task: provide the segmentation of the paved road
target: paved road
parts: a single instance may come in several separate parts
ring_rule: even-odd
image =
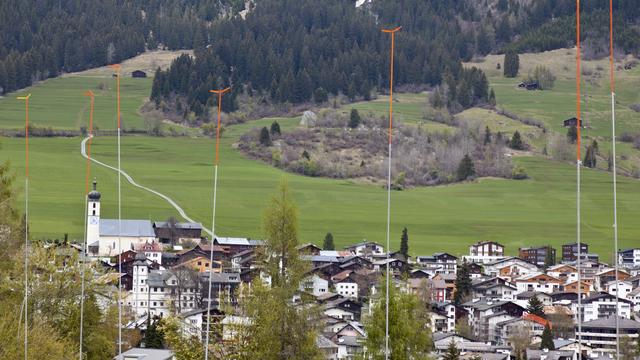
[[[144,190],[160,197],[169,203],[173,207],[175,208],[182,218],[189,222],[196,222],[188,216],[184,210],[172,199],[166,195],[145,186],[139,184],[128,174],[123,170],[121,170],[121,173],[129,183],[136,187]],[[91,161],[99,165],[112,170],[118,172],[117,168],[106,164],[94,158],[91,158]],[[86,147],[86,143],[89,139],[89,136],[81,141],[81,155],[85,158],[87,158]],[[208,229],[203,226],[203,230],[209,235],[212,236],[212,232]]]

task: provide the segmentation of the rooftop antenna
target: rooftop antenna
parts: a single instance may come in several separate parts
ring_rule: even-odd
[[[118,279],[118,356],[121,357],[122,351],[122,293],[121,295],[122,287],[122,280],[121,276],[122,272],[121,245],[121,179],[121,122],[120,99],[120,76],[121,66],[118,64],[108,65],[116,71],[117,101],[117,156],[118,178],[118,270],[119,274]]]
[[[24,259],[24,308],[24,356],[25,360],[28,360],[28,248],[29,244],[28,235],[29,219],[28,215],[29,183],[29,101],[31,94],[19,97],[16,99],[25,101],[25,179],[25,223],[24,234],[25,238]]]
[[[88,206],[89,183],[91,168],[91,146],[93,135],[93,123],[94,101],[94,94],[91,90],[84,92],[84,96],[90,97],[90,116],[88,134],[87,159],[86,165],[85,188],[84,199],[85,203],[84,230],[84,235],[83,250],[81,254],[81,264],[82,268],[81,273],[81,288],[80,311],[79,351],[79,359],[83,360],[83,330],[85,290],[85,264],[87,253],[87,228]]]
[[[205,360],[208,360],[209,356],[210,319],[211,313],[211,291],[212,283],[213,261],[213,245],[215,234],[215,219],[216,211],[217,189],[218,170],[219,160],[219,146],[221,122],[221,109],[222,95],[230,90],[230,86],[226,88],[215,90],[209,90],[210,93],[217,94],[217,119],[216,138],[215,151],[214,174],[213,194],[212,215],[211,241],[210,248],[210,263],[208,285],[207,310],[207,319],[205,341]]]
[[[577,212],[577,224],[576,233],[578,253],[577,259],[578,279],[578,302],[577,313],[578,335],[578,360],[582,360],[582,333],[582,308],[581,289],[582,285],[581,274],[581,204],[581,197],[580,193],[581,187],[581,110],[581,91],[580,87],[581,83],[581,73],[580,64],[581,58],[580,35],[580,0],[576,0],[576,116],[576,128],[577,132],[576,143],[576,154],[577,194],[576,198]]]
[[[609,41],[610,59],[610,79],[611,101],[612,133],[612,168],[613,190],[613,211],[614,249],[615,278],[616,294],[616,311],[615,315],[616,338],[620,340],[619,317],[620,306],[619,301],[619,269],[618,246],[618,234],[617,211],[617,188],[616,145],[615,110],[615,88],[613,38],[613,0],[609,0],[609,33],[610,37]],[[616,359],[620,359],[620,346],[619,341],[616,341]]]
[[[392,29],[382,29],[382,32],[391,34],[390,63],[389,90],[389,117],[388,140],[388,154],[387,199],[387,217],[386,240],[387,251],[386,272],[386,283],[385,306],[385,359],[389,360],[389,309],[389,278],[390,231],[390,219],[391,197],[391,170],[392,148],[393,102],[393,86],[394,64],[395,33],[401,30],[401,27],[397,27]]]

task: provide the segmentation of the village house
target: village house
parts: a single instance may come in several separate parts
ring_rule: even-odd
[[[545,306],[551,306],[553,302],[553,297],[549,293],[530,291],[525,292],[517,293],[515,302],[523,307],[527,306],[531,298],[535,297]]]
[[[595,274],[594,281],[594,288],[599,291],[607,291],[606,284],[615,280],[616,280],[616,274],[615,269],[607,268]],[[617,280],[626,280],[631,277],[629,273],[623,270],[618,270],[617,276]]]
[[[468,324],[472,329],[476,338],[489,340],[490,336],[490,330],[493,332],[490,325],[493,322],[499,322],[509,320],[513,318],[521,317],[526,309],[510,301],[497,301],[479,300],[475,299],[462,305],[468,313]],[[490,321],[491,316],[495,319]],[[493,316],[500,315],[500,317]]]
[[[605,286],[605,291],[614,296],[618,296],[620,298],[625,299],[629,299],[629,296],[633,289],[632,283],[628,281],[614,281],[608,282]]]
[[[560,290],[562,285],[561,280],[555,278],[543,273],[533,273],[519,278],[515,280],[516,285],[519,293],[528,291],[543,292],[549,294]]]
[[[562,245],[562,256],[561,261],[562,263],[571,262],[575,261],[577,259],[578,249],[578,243],[571,243]],[[588,254],[588,244],[581,241],[580,246],[580,254]]]
[[[519,318],[515,318],[496,324],[495,336],[492,341],[497,344],[512,347],[514,345],[511,341],[511,336],[519,330],[523,328],[527,330],[531,336],[532,343],[540,342],[542,334],[546,325],[551,323],[548,320],[532,314],[525,314]]]
[[[493,277],[491,278],[482,278],[474,279],[472,283],[472,296],[474,299],[499,300],[514,300],[514,296],[517,292],[517,287],[512,283],[508,282],[508,281],[498,277]]]
[[[147,259],[157,263],[157,264],[162,265],[162,246],[158,242],[153,241],[147,242],[143,244],[138,244],[134,246],[134,251],[137,253],[144,253]]]
[[[481,241],[475,244],[474,244],[469,247],[469,255],[462,258],[469,262],[484,264],[490,263],[504,258],[504,246],[496,242],[490,241]]]
[[[421,267],[427,271],[433,276],[440,273],[455,274],[457,271],[457,257],[447,253],[442,252],[438,252],[433,254],[432,256],[417,256],[415,260],[417,265]]]
[[[456,287],[455,283],[456,279],[456,275],[452,274],[438,274],[432,278],[434,285],[435,289],[436,282],[443,281],[446,293],[445,298],[438,301],[445,301],[453,299],[455,292]]]
[[[300,284],[300,290],[305,291],[314,295],[314,296],[318,296],[327,293],[329,290],[329,281],[316,273],[314,273],[311,275],[306,277]]]
[[[593,349],[592,352],[604,357],[608,357],[615,353],[616,345],[618,340],[616,336],[616,321],[614,317],[608,317],[584,322],[581,327],[581,331],[576,327],[577,336],[580,336],[584,344]],[[621,336],[629,337],[634,343],[638,339],[640,332],[640,322],[624,318],[619,318],[618,323]]]
[[[607,293],[598,293],[585,298],[582,301],[583,320],[588,321],[605,318],[616,315],[622,318],[630,319],[631,315],[632,303],[628,300],[618,298],[618,309],[616,312],[616,297]],[[575,304],[574,312],[577,312],[577,305]]]
[[[153,222],[153,229],[156,236],[160,242],[167,244],[178,244],[187,241],[191,241],[199,244],[202,237],[202,225],[199,223],[184,222],[184,223],[169,221],[162,222],[160,221]]]
[[[577,268],[571,265],[567,264],[560,264],[549,267],[546,272],[546,273],[551,276],[559,279],[565,284],[569,282],[577,281],[578,276]]]
[[[583,279],[580,283],[581,284],[580,288],[578,285],[578,281],[575,281],[567,283],[563,286],[564,292],[569,292],[577,294],[579,293],[585,295],[589,295],[590,293],[594,291],[593,284],[592,286],[592,281],[588,280],[584,281]]]
[[[246,238],[217,237],[214,237],[213,244],[221,247],[228,252],[230,256],[234,255],[237,253],[250,249],[255,249],[259,247],[264,245],[264,241],[260,240],[254,240]]]
[[[503,257],[502,259],[484,264],[484,270],[485,274],[492,277],[499,277],[512,282],[516,279],[523,276],[539,272],[538,267],[534,264],[516,257]]]
[[[540,267],[547,265],[554,265],[556,257],[556,250],[550,246],[543,246],[541,247],[528,247],[519,249],[519,258],[536,265]]]
[[[619,264],[624,267],[635,268],[640,266],[640,248],[628,248],[630,249],[625,249],[618,252],[619,260]]]
[[[349,251],[354,255],[366,257],[376,255],[383,255],[385,254],[383,246],[375,242],[370,242],[365,240],[363,242],[348,246],[345,247],[345,250]]]

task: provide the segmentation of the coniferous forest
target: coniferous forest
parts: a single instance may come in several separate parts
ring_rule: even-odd
[[[207,32],[208,44],[203,47],[196,47],[195,57],[184,56],[176,60],[170,69],[156,74],[151,97],[158,105],[177,96],[182,99],[179,111],[185,115],[192,111],[198,118],[205,119],[213,100],[207,90],[216,87],[233,86],[233,92],[223,99],[223,110],[230,111],[237,109],[236,96],[244,91],[255,92],[276,103],[324,102],[328,96],[342,94],[349,100],[369,99],[373,91],[384,92],[388,83],[389,36],[380,32],[381,27],[403,26],[403,31],[397,36],[395,64],[404,71],[396,73],[395,82],[397,86],[410,85],[415,89],[442,85],[443,104],[455,112],[489,102],[489,91],[485,75],[479,70],[463,68],[461,62],[491,53],[500,53],[504,51],[546,50],[569,46],[571,32],[565,28],[572,24],[575,1],[540,0],[526,6],[512,0],[486,1],[457,0],[444,2],[411,0],[391,1],[375,1],[357,9],[352,2],[329,0],[320,2],[309,0],[262,0],[257,2],[244,20],[237,17],[214,22]],[[589,36],[594,53],[598,53],[597,46],[606,29],[603,5],[593,1],[585,1],[586,16],[592,20],[584,36]],[[636,52],[640,48],[635,29],[620,31],[616,40],[626,52]],[[631,1],[620,1],[616,6],[630,11],[619,11],[625,22],[634,24],[639,12]],[[539,35],[540,29],[549,29],[548,34]]]
[[[134,56],[148,49],[155,49],[160,44],[169,49],[188,49],[204,42],[206,24],[225,13],[234,14],[245,4],[237,0],[200,0],[186,1],[164,0],[56,0],[31,1],[5,0],[0,3],[0,23],[2,27],[0,34],[0,94],[26,87],[37,81],[56,76],[64,72],[72,72],[118,62]]]

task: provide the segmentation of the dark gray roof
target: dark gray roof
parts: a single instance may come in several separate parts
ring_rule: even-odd
[[[121,220],[120,225],[119,224],[119,220],[115,219],[100,219],[100,236],[111,236],[134,237],[148,237],[155,238],[155,234],[151,222],[148,220]]]
[[[611,316],[610,317],[598,319],[586,322],[582,324],[583,332],[585,328],[603,328],[616,329],[616,324],[615,317]],[[640,322],[624,318],[618,318],[619,329],[621,329],[634,330],[632,329],[640,330]]]
[[[185,222],[183,223],[177,223],[175,224],[175,228],[180,229],[189,229],[200,230],[203,228],[202,224],[198,223],[189,222]],[[153,223],[153,227],[156,228],[167,228],[169,227],[168,222],[164,221],[157,221]]]
[[[321,335],[320,335],[316,337],[316,346],[321,349],[332,348],[337,348],[338,346],[330,340],[325,337]]]
[[[480,311],[483,311],[491,308],[498,307],[510,302],[511,301],[494,301],[483,299],[484,300],[474,301],[470,301],[461,305],[464,307],[472,307]]]

